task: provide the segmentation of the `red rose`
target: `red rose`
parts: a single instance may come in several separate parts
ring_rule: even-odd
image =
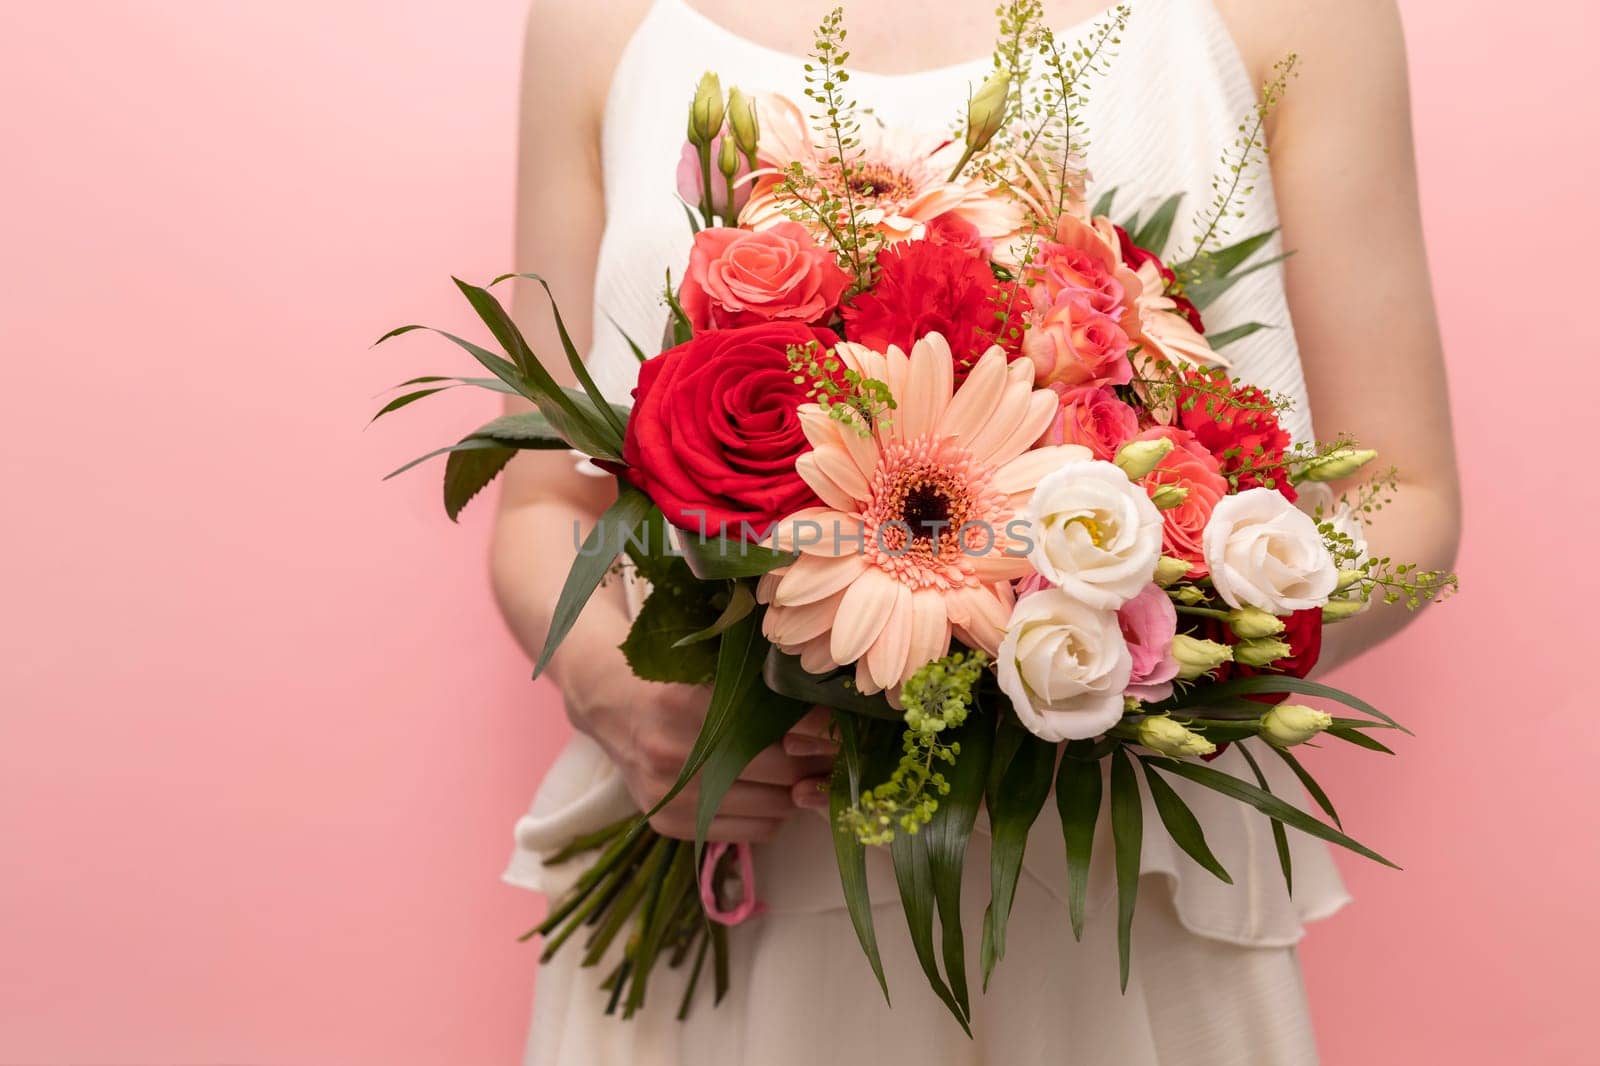
[[[940,332],[949,343],[954,358],[956,382],[963,381],[968,370],[991,345],[999,344],[1012,359],[1020,352],[1024,315],[1031,308],[1025,289],[997,281],[986,262],[970,255],[958,247],[925,240],[901,241],[881,251],[877,258],[879,274],[875,285],[841,310],[847,339],[883,353],[892,344],[909,353],[914,342],[931,332]]]
[[[1323,632],[1322,609],[1318,607],[1295,612],[1282,619],[1286,629],[1275,638],[1288,644],[1292,650],[1289,656],[1274,661],[1270,667],[1256,668],[1232,662],[1224,663],[1215,676],[1219,681],[1237,677],[1278,674],[1299,678],[1307,677],[1320,657]],[[1285,701],[1292,693],[1257,693],[1246,698],[1257,702],[1275,705]],[[1211,636],[1231,645],[1240,640],[1220,621]]]
[[[782,222],[760,232],[727,227],[710,227],[696,233],[678,298],[695,330],[731,328],[782,320],[818,324],[829,318],[850,279],[799,223]]]
[[[1276,489],[1293,503],[1298,497],[1282,464],[1291,439],[1281,425],[1267,396],[1256,388],[1231,381],[1223,370],[1190,370],[1187,376],[1188,386],[1181,391],[1178,406],[1179,424],[1192,433],[1218,460],[1224,474],[1235,480],[1239,490],[1265,485]]]
[[[1137,272],[1144,263],[1151,263],[1165,282],[1166,295],[1174,301],[1178,313],[1184,316],[1198,333],[1204,334],[1205,328],[1198,308],[1185,296],[1174,290],[1176,278],[1174,273],[1155,253],[1134,244],[1126,230],[1120,226],[1114,226],[1119,240],[1121,256],[1125,265]]]
[[[814,341],[826,349],[839,342],[832,332],[795,323],[771,323],[739,329],[706,331],[642,364],[622,450],[628,479],[652,498],[672,524],[697,533],[736,535],[745,521],[761,536],[772,522],[818,501],[795,471],[795,460],[810,447],[801,429],[796,409],[807,400],[805,384],[797,384],[788,362],[787,349]]]

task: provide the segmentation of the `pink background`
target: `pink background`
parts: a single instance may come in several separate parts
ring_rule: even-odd
[[[378,389],[453,357],[425,341],[372,353],[366,343],[402,320],[466,327],[445,275],[484,279],[508,266],[517,63],[526,0],[6,5],[0,10],[1,312],[8,361],[0,399],[5,505],[0,677],[0,1063],[496,1063],[516,1060],[535,955],[512,939],[537,917],[536,899],[497,882],[512,825],[567,726],[501,630],[484,585],[485,507],[453,529],[440,512],[433,473],[380,485],[380,474],[492,410],[476,396],[363,432]],[[1341,678],[1417,727],[1398,764],[1342,749],[1314,757],[1352,828],[1409,867],[1403,875],[1345,862],[1358,904],[1313,931],[1303,950],[1327,1063],[1575,1063],[1592,1030],[1597,716],[1575,675],[1592,661],[1593,539],[1556,519],[1595,508],[1594,472],[1562,469],[1592,453],[1594,416],[1576,411],[1600,337],[1586,283],[1595,244],[1590,46],[1600,19],[1579,3],[1407,0],[1425,204],[1468,493],[1468,531],[1460,568],[1469,591]]]

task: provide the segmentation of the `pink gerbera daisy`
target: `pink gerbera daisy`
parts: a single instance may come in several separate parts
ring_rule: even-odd
[[[776,534],[779,548],[800,551],[797,561],[762,578],[757,598],[770,605],[763,624],[766,636],[816,674],[854,663],[857,685],[867,693],[896,688],[921,666],[947,653],[952,634],[967,645],[995,652],[1014,600],[1010,582],[1031,571],[1012,524],[1043,476],[1083,450],[1074,446],[1047,446],[1030,451],[1059,406],[1054,392],[1033,388],[1034,365],[1026,359],[1008,363],[1001,347],[990,347],[956,389],[951,351],[944,337],[933,332],[915,343],[909,356],[894,346],[885,354],[844,342],[834,352],[848,368],[886,384],[897,405],[867,433],[809,403],[799,409],[802,428],[813,450],[797,460],[797,471],[825,503],[783,519]]]

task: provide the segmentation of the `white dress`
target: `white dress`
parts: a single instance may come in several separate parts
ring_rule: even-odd
[[[578,951],[567,950],[539,972],[526,1063],[542,1066],[790,1066],[854,1062],[894,1066],[1066,1063],[1082,1066],[1296,1066],[1317,1061],[1295,948],[1306,922],[1330,915],[1349,900],[1324,845],[1291,831],[1296,893],[1285,892],[1267,820],[1244,806],[1184,781],[1170,779],[1199,816],[1214,851],[1236,883],[1222,884],[1174,847],[1147,800],[1141,886],[1128,991],[1119,995],[1109,828],[1103,813],[1096,843],[1085,939],[1073,941],[1064,904],[1065,866],[1059,826],[1048,805],[1032,833],[1012,915],[1007,951],[986,994],[974,997],[973,1039],[967,1039],[929,989],[911,951],[886,852],[869,854],[869,883],[894,1007],[886,1008],[846,917],[825,818],[809,811],[795,817],[773,843],[757,848],[757,888],[769,911],[732,931],[733,990],[719,1007],[703,994],[686,1023],[674,1021],[682,974],[659,972],[645,1012],[629,1022],[603,1016],[602,971],[577,967]],[[607,220],[595,280],[595,338],[588,365],[607,393],[625,399],[634,383],[637,363],[608,318],[642,343],[660,336],[665,318],[659,289],[667,266],[681,272],[691,237],[674,193],[685,97],[704,69],[715,69],[725,85],[802,97],[801,60],[734,35],[680,0],[656,0],[621,56],[605,108],[602,146]],[[1132,17],[1108,76],[1093,84],[1087,108],[1091,192],[1116,186],[1118,217],[1184,191],[1172,247],[1192,237],[1189,220],[1209,200],[1212,176],[1256,95],[1231,37],[1210,0],[1134,0]],[[579,872],[577,865],[543,868],[539,856],[633,810],[618,773],[593,741],[577,735],[562,753],[517,829],[508,882],[558,895]],[[1206,312],[1218,329],[1256,319],[1274,326],[1230,346],[1227,353],[1244,379],[1298,400],[1286,423],[1297,439],[1311,435],[1305,388],[1278,268],[1254,272]],[[902,75],[853,74],[855,99],[888,124],[942,131],[988,68],[987,56],[955,66]],[[988,894],[988,842],[981,823],[969,849],[964,898],[971,960]],[[1232,226],[1240,237],[1277,225],[1271,182],[1263,176]],[[1279,759],[1260,760],[1277,793],[1301,799],[1304,795]],[[1242,756],[1229,750],[1215,766],[1248,777]],[[1081,36],[1087,23],[1059,32]]]

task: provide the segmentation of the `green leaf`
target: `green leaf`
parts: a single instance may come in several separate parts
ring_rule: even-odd
[[[1294,755],[1284,748],[1269,743],[1268,747],[1284,761],[1296,775],[1309,795],[1338,827],[1342,829],[1342,823],[1331,801],[1324,790]]]
[[[565,355],[572,370],[581,387],[595,406],[613,427],[620,441],[625,433],[625,423],[618,417],[590,374],[566,327],[557,302],[546,279],[535,273],[514,273],[499,276],[491,282],[492,286],[510,278],[518,278],[536,282],[545,292]],[[533,358],[531,350],[528,357]]]
[[[1352,727],[1335,725],[1326,730],[1327,734],[1368,750],[1391,755],[1395,754],[1392,749]]]
[[[672,648],[683,648],[710,640],[722,633],[727,627],[745,617],[756,605],[754,593],[748,584],[741,582],[733,582],[727,605],[710,625],[677,640],[672,644]]]
[[[1166,245],[1177,210],[1183,198],[1183,193],[1178,193],[1171,196],[1161,203],[1149,218],[1135,232],[1130,234],[1130,238],[1135,245],[1160,255]]]
[[[447,339],[471,355],[498,379],[517,393],[532,401],[537,401],[537,397],[529,388],[515,365],[498,355],[472,342],[443,330],[417,324],[410,324],[390,330],[374,342],[374,347],[398,336],[415,331],[422,330],[434,333]]]
[[[623,549],[633,531],[646,517],[653,505],[644,493],[630,486],[620,486],[618,499],[602,514],[584,542],[570,570],[558,598],[545,644],[536,662],[534,677],[539,676],[562,641],[575,623],[580,613]]]
[[[1400,869],[1395,863],[1274,795],[1231,775],[1200,763],[1192,763],[1163,757],[1141,756],[1145,761],[1168,773],[1185,777],[1213,790],[1245,803],[1297,830],[1338,845],[1389,867]]]
[[[697,805],[696,850],[702,846],[709,826],[727,793],[742,772],[760,752],[777,743],[811,709],[808,704],[763,692],[758,709],[735,716],[708,755],[700,774]]]
[[[988,946],[983,952],[983,976],[985,988],[996,963],[1004,956],[1007,926],[1030,830],[1047,800],[1055,768],[1056,746],[1029,734],[1007,713],[1002,718],[990,775],[987,803],[991,826],[991,901],[985,917],[985,940]]]
[[[935,900],[926,833],[898,832],[889,846],[900,897],[915,955],[933,990],[970,1037],[971,1033],[968,1018],[941,975],[933,941],[933,927]]]
[[[1292,897],[1293,890],[1292,857],[1289,849],[1285,827],[1282,822],[1271,818],[1270,823],[1276,851],[1288,894]],[[1238,749],[1250,767],[1260,788],[1270,794],[1271,790],[1263,772],[1247,745],[1240,743]]]
[[[734,579],[760,576],[778,567],[790,564],[797,558],[796,554],[775,551],[756,543],[722,536],[699,536],[692,532],[679,530],[682,554],[695,575],[703,580]]]
[[[1093,841],[1102,797],[1102,779],[1098,760],[1083,756],[1092,745],[1085,741],[1075,741],[1068,744],[1057,774],[1056,797],[1064,837],[1068,884],[1069,917],[1075,938],[1081,941],[1083,927]]]
[[[1286,261],[1293,253],[1286,252],[1216,278],[1198,282],[1185,289],[1185,293],[1197,307],[1203,310],[1214,303],[1240,281],[1254,273]]]
[[[964,724],[952,733],[950,741],[960,747],[954,764],[943,769],[950,790],[938,798],[938,806],[922,833],[926,834],[931,876],[941,932],[941,944],[946,976],[952,995],[966,1017],[972,1016],[966,971],[964,934],[961,918],[961,892],[966,850],[981,806],[995,738],[994,718],[983,714],[975,701]]]
[[[844,813],[855,808],[861,797],[866,770],[863,748],[864,733],[870,736],[872,723],[859,721],[848,715],[836,718],[840,741],[840,752],[835,762],[830,784],[829,812],[836,860],[848,913],[864,953],[885,997],[886,1005],[891,1002],[875,933],[865,861],[866,849],[853,830],[844,824]]]
[[[1117,934],[1121,990],[1125,993],[1130,973],[1131,957],[1131,930],[1137,898],[1142,848],[1142,806],[1135,775],[1125,749],[1120,746],[1111,753],[1110,794],[1110,810],[1118,904],[1118,925]]]
[[[445,385],[414,391],[394,398],[385,404],[369,421],[369,425],[385,415],[405,407],[417,401],[440,392],[445,391],[455,386]]]
[[[639,344],[632,339],[614,317],[607,314],[608,319],[629,348],[639,363],[644,363],[648,358]]]
[[[382,479],[386,481],[398,476],[431,459],[441,455],[445,455],[458,451],[466,451],[496,449],[503,446],[494,441],[469,439],[457,444],[436,449],[414,459],[385,475]]]
[[[1280,674],[1262,674],[1204,686],[1148,706],[1147,713],[1160,714],[1223,702],[1245,695],[1286,692],[1322,697],[1344,704],[1408,735],[1412,735],[1410,731],[1368,703],[1353,695],[1320,683]]]
[[[1117,192],[1117,187],[1112,187],[1101,194],[1092,208],[1091,215],[1097,217],[1110,215],[1115,196]]]
[[[865,695],[855,685],[853,668],[840,669],[826,675],[812,674],[804,669],[798,656],[790,655],[773,645],[767,656],[763,672],[766,685],[774,692],[813,704],[898,723],[903,722],[903,714],[891,707],[882,694]]]
[[[633,673],[644,680],[669,683],[706,684],[715,676],[717,651],[712,643],[696,643],[686,647],[679,645],[683,640],[707,629],[716,615],[708,597],[713,588],[690,578],[684,583],[654,584],[631,624],[621,649]]]
[[[1225,247],[1169,265],[1184,282],[1186,287],[1224,277],[1237,269],[1271,240],[1278,229],[1274,228],[1248,237]]]
[[[1142,763],[1146,779],[1154,804],[1164,826],[1176,844],[1198,864],[1225,883],[1233,883],[1231,877],[1209,848],[1199,821],[1180,795],[1146,763]]]
[[[692,323],[678,299],[672,284],[671,271],[669,267],[666,274],[665,299],[670,311],[669,324],[673,345],[681,345],[692,339],[693,333]]]
[[[1206,333],[1206,339],[1213,350],[1219,350],[1224,347],[1264,329],[1274,328],[1262,323],[1253,321],[1233,328],[1215,333]]]
[[[450,519],[455,522],[464,506],[495,478],[516,453],[516,449],[496,444],[490,447],[478,449],[454,449],[449,452],[443,480],[443,497],[445,509]]]

